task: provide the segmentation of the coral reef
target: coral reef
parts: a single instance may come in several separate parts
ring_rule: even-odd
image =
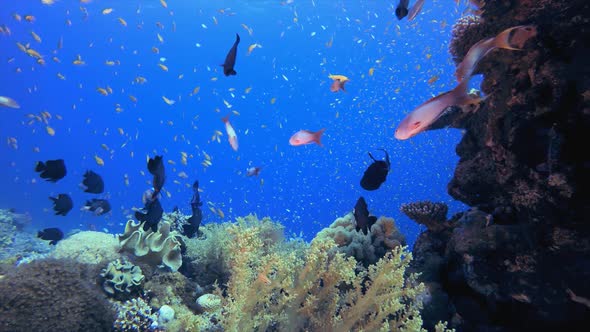
[[[133,220],[129,220],[126,225],[124,233],[118,236],[119,243],[122,251],[130,252],[144,261],[156,265],[162,264],[173,271],[177,271],[182,264],[181,247],[181,243],[179,239],[180,234],[174,231],[170,231],[170,224],[165,222],[159,223],[157,231],[154,232],[151,228],[144,230],[143,223],[137,223]]]
[[[422,201],[402,205],[399,210],[416,222],[426,226],[428,230],[439,231],[449,226],[446,222],[448,207],[445,203],[435,203],[428,201]]]
[[[62,240],[55,246],[55,250],[51,252],[50,257],[59,259],[64,258],[69,258],[81,263],[90,264],[106,264],[107,261],[112,261],[120,257],[117,241],[113,235],[105,233],[93,231],[84,231],[73,235]]]
[[[9,271],[0,281],[0,331],[9,331],[14,332],[23,331],[107,331],[111,329],[114,316],[109,304],[101,290],[94,281],[97,271],[90,266],[69,260],[46,259],[34,261],[28,264],[24,264]]]
[[[482,34],[482,23],[483,19],[478,15],[466,15],[456,21],[452,28],[452,37],[449,46],[449,51],[456,65],[461,62],[471,46],[478,42]]]
[[[145,277],[142,272],[141,267],[134,265],[124,258],[121,258],[110,262],[105,269],[103,269],[100,275],[103,279],[103,283],[102,283],[104,291],[111,296],[119,298],[129,298],[134,293],[138,292]]]
[[[588,23],[590,8],[585,0],[562,1],[546,0],[510,0],[506,1],[487,1],[482,8],[481,20],[468,19],[457,24],[452,43],[453,54],[459,61],[470,46],[509,27],[526,24],[536,26],[539,35],[527,42],[522,51],[516,52],[497,50],[490,53],[478,64],[476,71],[484,75],[481,89],[487,97],[477,110],[455,117],[449,125],[463,130],[464,134],[456,150],[460,159],[448,188],[450,195],[473,208],[443,223],[430,222],[415,244],[412,271],[421,273],[420,280],[429,288],[430,298],[422,314],[427,328],[432,328],[437,320],[448,320],[455,329],[468,331],[575,330],[590,324],[590,309],[569,294],[570,290],[586,299],[590,295],[590,285],[586,282],[590,277],[590,230],[587,223],[590,210],[590,157],[584,143],[590,141],[590,30]]]
[[[228,251],[231,275],[224,292],[218,290],[217,294],[223,297],[223,315],[220,322],[226,330],[264,330],[271,327],[279,329],[288,327],[293,330],[320,330],[325,331],[374,330],[378,328],[420,330],[421,320],[418,312],[421,304],[417,297],[423,292],[423,285],[414,282],[415,276],[404,277],[404,272],[412,257],[399,245],[375,264],[365,269],[359,267],[355,259],[334,250],[338,245],[329,238],[315,238],[302,258],[291,252],[276,250],[265,252],[265,246],[258,229],[231,225],[227,231],[232,238]]]
[[[158,325],[158,320],[157,315],[152,313],[151,307],[141,298],[135,298],[125,302],[117,308],[117,316],[113,327],[115,332],[154,332],[161,331]]]
[[[337,245],[336,250],[354,258],[365,266],[376,263],[380,259],[388,252],[395,247],[401,245],[405,245],[405,238],[399,231],[395,225],[394,220],[390,218],[380,217],[375,224],[371,227],[370,232],[366,235],[356,230],[356,224],[353,213],[350,213],[345,216],[337,219],[327,228],[324,229],[317,234],[316,239],[332,239]]]
[[[0,209],[0,262],[4,261],[17,262],[27,261],[39,257],[43,257],[43,255],[48,253],[51,249],[48,243],[37,238],[35,234],[27,232],[23,230],[30,222],[30,217],[26,214],[18,214],[10,210]]]

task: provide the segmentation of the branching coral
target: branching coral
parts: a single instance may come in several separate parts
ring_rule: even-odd
[[[246,228],[235,224],[227,229],[231,240],[227,249],[230,265],[231,276],[224,290],[219,289],[217,294],[223,297],[223,305],[221,323],[227,331],[264,331],[268,328],[298,331],[302,330],[319,331],[375,330],[379,329],[421,331],[421,322],[419,311],[421,304],[417,297],[424,291],[424,286],[415,282],[415,275],[403,276],[412,256],[403,247],[399,246],[390,251],[381,260],[365,269],[355,259],[335,250],[337,244],[330,238],[316,238],[302,256],[292,252],[277,250],[268,250],[262,238],[260,229],[255,227]]]
[[[400,210],[410,218],[418,223],[426,226],[430,230],[434,232],[439,231],[448,227],[445,223],[448,210],[448,206],[444,203],[435,203],[428,201],[423,201],[406,204],[402,204]]]

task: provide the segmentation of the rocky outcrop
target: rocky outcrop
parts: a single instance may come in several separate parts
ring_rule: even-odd
[[[480,20],[467,22],[472,26],[456,30],[466,37],[463,46],[460,39],[453,42],[454,56],[459,62],[474,41],[494,36],[508,27],[526,24],[537,25],[538,35],[521,51],[496,50],[485,56],[476,70],[484,75],[482,90],[487,97],[477,110],[463,113],[457,108],[450,110],[444,124],[463,129],[465,134],[456,149],[460,159],[448,189],[453,197],[469,205],[473,208],[442,223],[430,223],[431,227],[419,236],[414,249],[414,270],[422,273],[422,279],[430,290],[430,300],[422,314],[427,326],[431,326],[439,320],[447,320],[459,331],[540,331],[553,330],[576,331],[589,328],[590,320],[590,226],[590,155],[588,145],[590,140],[590,4],[584,0],[562,1],[507,0],[485,2]]]

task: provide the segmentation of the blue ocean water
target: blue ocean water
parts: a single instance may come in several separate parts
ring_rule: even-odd
[[[148,156],[163,155],[166,162],[167,180],[161,202],[167,213],[176,206],[190,215],[191,184],[198,179],[202,190],[204,223],[227,221],[252,213],[284,223],[289,235],[303,235],[307,240],[338,217],[350,212],[359,196],[366,198],[371,214],[392,216],[412,244],[420,228],[399,211],[400,204],[423,200],[447,202],[450,215],[466,208],[447,194],[446,188],[458,160],[454,150],[462,133],[449,129],[426,132],[404,142],[393,138],[394,127],[418,104],[454,86],[454,65],[448,52],[452,24],[466,8],[452,1],[426,1],[423,10],[413,22],[398,21],[394,14],[397,1],[178,1],[168,0],[166,9],[159,1],[58,1],[49,6],[37,1],[0,0],[0,25],[11,31],[0,35],[0,94],[17,100],[21,109],[0,108],[0,207],[31,213],[34,228],[59,227],[64,230],[93,228],[120,233],[133,207],[142,207],[141,194],[152,185],[146,164]],[[360,187],[360,178],[371,161],[366,152],[382,157],[379,147],[389,151],[393,165],[387,180],[378,191],[367,192]],[[57,183],[44,182],[34,171],[36,161],[63,158],[69,174]],[[289,137],[300,129],[316,130],[327,128],[320,145],[289,146]],[[101,174],[106,186],[104,195],[85,194],[79,186],[86,169]],[[237,76],[224,77],[221,65],[238,32],[241,36],[236,65]],[[80,210],[87,198],[108,198],[113,208],[112,213],[98,217]],[[65,217],[54,215],[49,197],[67,192],[74,199],[74,209]],[[221,118],[229,114],[240,142],[237,153],[230,148]],[[329,73],[349,76],[345,92],[331,93]],[[17,47],[17,42],[39,52],[46,63],[42,65]],[[245,169],[252,166],[263,166],[259,177],[245,177]],[[30,116],[47,111],[45,123]],[[96,90],[109,87],[113,91],[105,97]],[[181,162],[182,151],[189,156],[186,165]],[[147,80],[143,85],[135,81],[139,75]],[[212,138],[217,130],[224,134],[218,140]],[[249,45],[261,44],[248,55]],[[209,155],[212,166],[201,165]],[[171,106],[162,97],[176,101]],[[105,162],[98,166],[95,155]],[[79,57],[85,64],[72,63]],[[24,15],[34,15],[29,23]],[[101,12],[112,7],[110,15]],[[32,31],[42,39],[35,41]],[[56,132],[49,135],[47,125]],[[168,66],[165,72],[158,64]]]

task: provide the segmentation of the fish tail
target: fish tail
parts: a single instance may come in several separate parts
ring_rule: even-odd
[[[240,41],[240,37],[238,33],[236,33],[236,39],[235,43],[238,44]]]
[[[35,168],[35,171],[38,172],[44,171],[46,169],[46,165],[41,161],[38,161]]]
[[[495,37],[494,42],[494,46],[496,47],[505,49],[510,50],[521,50],[523,49],[513,47],[510,43],[510,40],[513,33],[516,29],[520,29],[524,26],[517,26],[505,30],[503,31]]]
[[[313,141],[320,146],[324,146],[323,145],[321,142],[321,138],[323,133],[325,132],[326,128],[323,128],[319,130],[314,134],[314,138]]]

